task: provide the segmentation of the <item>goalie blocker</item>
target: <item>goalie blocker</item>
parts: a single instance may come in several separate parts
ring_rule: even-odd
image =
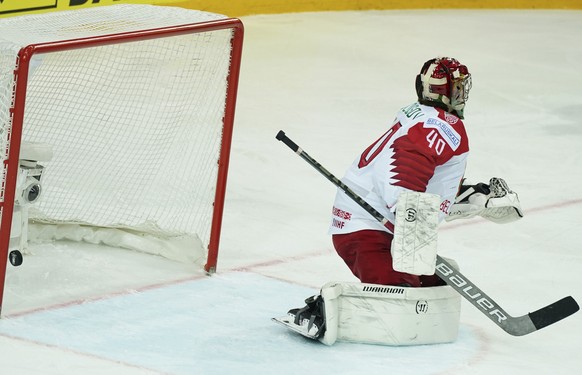
[[[300,334],[312,339],[316,339],[327,345],[333,345],[336,341],[399,346],[446,343],[456,341],[458,334],[461,304],[461,297],[455,290],[448,286],[416,288],[349,282],[330,282],[323,286],[319,295],[311,297],[306,300],[307,305],[303,308],[290,310],[287,316],[273,320]]]

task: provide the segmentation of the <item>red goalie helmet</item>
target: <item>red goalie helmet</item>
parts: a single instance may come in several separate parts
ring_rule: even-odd
[[[468,99],[469,92],[471,88],[471,76],[467,67],[454,58],[444,57],[440,57],[429,60],[425,63],[416,78],[416,89],[419,102],[423,104],[441,108],[455,114],[462,119],[465,104]]]

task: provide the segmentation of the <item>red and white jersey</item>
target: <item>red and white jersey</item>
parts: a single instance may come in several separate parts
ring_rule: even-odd
[[[366,229],[381,230],[393,233],[394,223],[394,211],[397,199],[402,191],[410,191],[425,192],[439,195],[441,199],[440,212],[440,220],[444,219],[457,194],[460,182],[464,174],[469,148],[466,132],[461,119],[441,109],[423,105],[418,102],[400,109],[390,129],[364,151],[353,163],[341,181],[390,221],[384,226],[339,189],[333,207],[329,234],[344,234]]]

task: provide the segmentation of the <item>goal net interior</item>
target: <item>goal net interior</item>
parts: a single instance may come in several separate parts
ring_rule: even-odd
[[[100,243],[147,252],[179,260],[204,264],[207,271],[212,271],[216,266],[242,41],[241,21],[216,14],[179,8],[144,5],[114,5],[4,19],[0,21],[0,156],[3,161],[2,186],[0,192],[1,227],[0,252],[6,258],[12,249],[26,251],[27,242],[63,239]],[[7,265],[0,262],[0,276],[3,281]]]

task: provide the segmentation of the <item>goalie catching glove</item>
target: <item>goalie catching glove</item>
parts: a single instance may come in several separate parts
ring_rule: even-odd
[[[459,193],[450,209],[448,214],[445,219],[447,221],[463,218],[470,218],[478,215],[486,219],[496,223],[507,223],[515,221],[524,216],[521,207],[517,194],[511,190],[503,179],[494,177],[490,179],[489,184],[481,183],[474,185],[462,185]]]

